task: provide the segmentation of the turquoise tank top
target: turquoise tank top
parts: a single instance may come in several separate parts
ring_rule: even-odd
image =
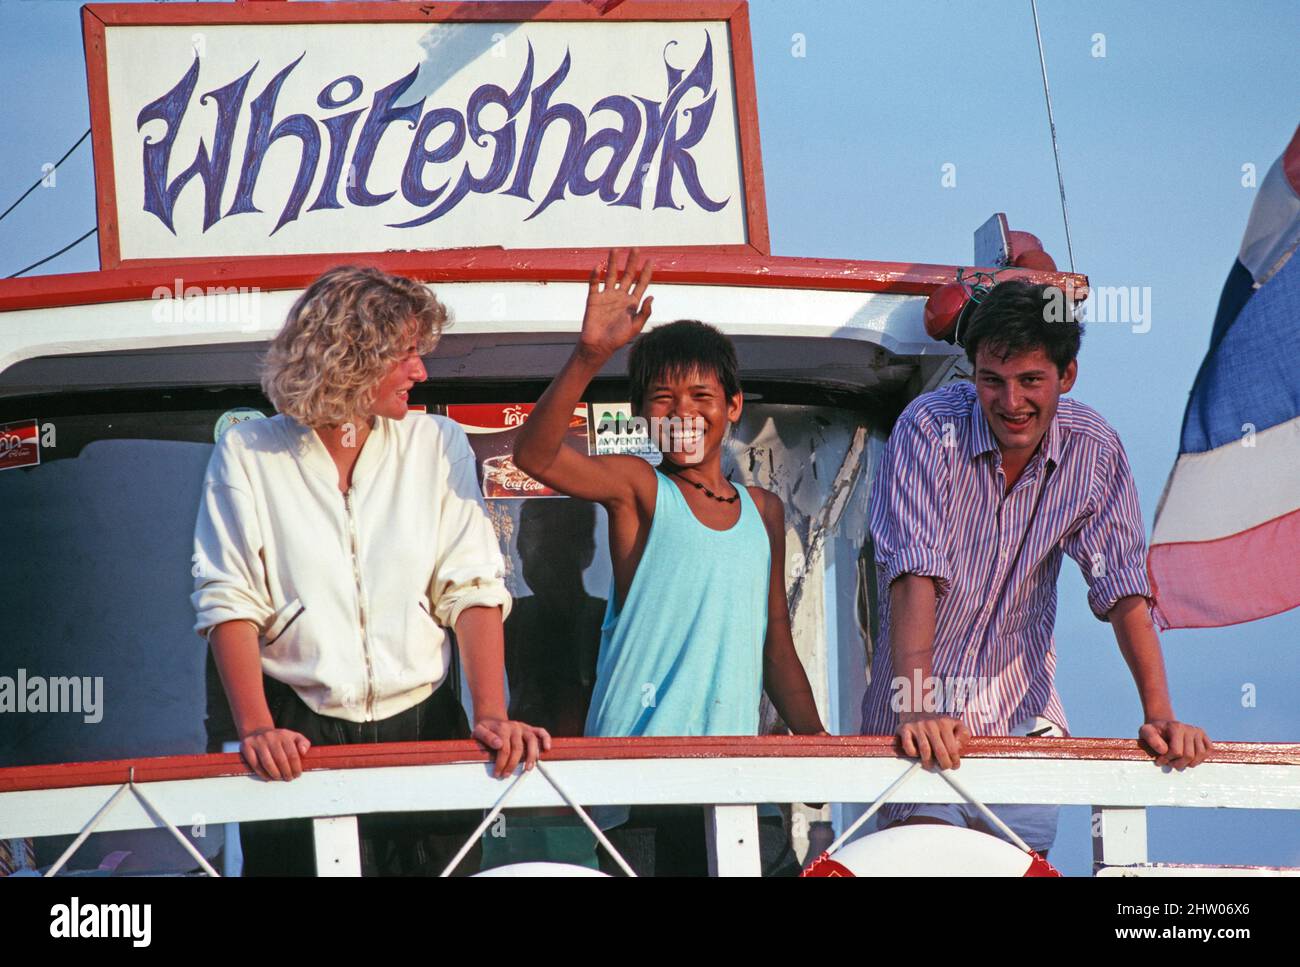
[[[727,531],[716,531],[699,522],[674,482],[656,470],[657,496],[651,531],[625,601],[620,609],[612,582],[602,633],[595,686],[585,728],[586,736],[648,736],[757,735],[772,551],[765,525],[746,487],[738,484],[741,511],[738,521]]]

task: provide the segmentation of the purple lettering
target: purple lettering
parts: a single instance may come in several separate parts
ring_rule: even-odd
[[[697,112],[692,111],[692,122],[686,136],[679,140],[676,136],[676,116],[683,95],[694,88],[706,94],[712,83],[712,39],[706,36],[705,48],[699,61],[683,81],[683,71],[669,65],[665,54],[664,62],[668,78],[668,94],[662,109],[659,103],[639,97],[646,110],[647,132],[629,185],[615,205],[641,208],[644,177],[650,168],[652,159],[661,144],[665,144],[665,152],[661,162],[654,207],[677,207],[672,198],[672,176],[675,169],[681,167],[690,197],[707,210],[715,211],[726,205],[727,199],[719,203],[708,200],[699,184],[694,162],[684,150],[699,142],[712,116],[713,95]]]
[[[532,82],[534,67],[534,56],[531,42],[528,46],[526,64],[520,79],[514,90],[508,93],[498,85],[482,85],[473,92],[468,101],[466,113],[466,120],[469,136],[476,145],[486,146],[486,137],[491,137],[495,143],[492,161],[486,174],[480,178],[473,176],[467,162],[456,185],[437,207],[416,218],[389,227],[405,228],[425,224],[440,217],[452,209],[470,192],[485,193],[496,190],[503,183],[513,161],[515,142],[514,118],[522,107]],[[479,120],[480,112],[492,103],[502,106],[507,114],[507,120],[498,130],[490,131],[483,128]]]
[[[458,111],[448,108],[439,108],[427,113],[421,121],[402,173],[401,186],[403,197],[416,206],[425,207],[434,203],[447,187],[450,181],[445,181],[435,189],[426,189],[421,178],[424,165],[444,162],[454,159],[463,147],[466,135],[464,120]],[[452,130],[442,144],[431,150],[426,147],[427,136],[443,124],[452,124]]]
[[[582,148],[586,131],[585,116],[568,103],[549,104],[551,96],[569,73],[571,62],[570,54],[567,50],[565,56],[557,71],[532,93],[530,119],[515,178],[510,188],[504,194],[531,200],[530,185],[546,128],[558,120],[568,124],[568,136],[564,155],[555,178],[543,201],[525,220],[535,217],[553,202],[563,197],[564,191]]]
[[[316,199],[308,210],[339,209],[344,206],[337,200],[337,187],[343,167],[349,141],[356,121],[364,111],[359,109],[322,120],[329,137],[330,151],[325,175]],[[321,108],[333,109],[345,106],[361,95],[362,81],[354,75],[345,75],[327,84],[318,95],[317,103]],[[332,94],[335,87],[344,82],[349,83],[350,91],[345,97],[335,98]]]
[[[576,196],[583,196],[598,191],[600,199],[612,204],[616,196],[614,182],[635,147],[641,128],[641,114],[634,101],[624,95],[611,95],[600,100],[593,106],[592,115],[606,109],[618,113],[624,122],[622,128],[605,128],[590,137],[575,160],[568,184],[569,190]],[[602,174],[595,180],[589,180],[585,174],[591,159],[602,148],[610,148],[613,153]]]
[[[166,178],[173,144],[198,78],[199,62],[197,58],[182,79],[172,90],[143,108],[137,116],[137,131],[152,120],[162,120],[166,125],[166,134],[157,142],[146,136],[143,143],[142,164],[144,179],[144,210],[156,215],[174,236],[173,213],[176,200],[183,187],[197,175],[204,186],[204,232],[221,218],[219,211],[221,194],[229,168],[234,133],[247,84],[257,64],[235,81],[201,96],[200,105],[212,98],[216,103],[218,116],[212,156],[201,138],[193,163],[168,184]]]
[[[418,73],[418,66],[402,78],[377,92],[361,132],[358,144],[353,157],[354,172],[347,189],[348,200],[354,205],[367,206],[378,205],[395,195],[395,191],[378,194],[371,193],[366,184],[379,141],[389,125],[402,120],[407,121],[413,131],[417,126],[424,98],[403,108],[396,109],[391,106],[413,83]]]
[[[409,228],[427,224],[450,212],[469,195],[495,193],[533,203],[535,178],[546,188],[525,222],[567,197],[598,196],[604,204],[643,209],[647,175],[657,163],[652,209],[683,209],[674,196],[677,185],[684,187],[690,203],[707,212],[721,211],[732,199],[714,200],[706,191],[694,152],[708,134],[717,107],[711,38],[706,32],[703,53],[689,70],[675,68],[667,58],[674,41],[662,53],[667,83],[663,100],[615,93],[600,98],[587,111],[569,102],[561,91],[575,63],[569,50],[553,73],[534,88],[535,53],[530,41],[523,70],[513,90],[484,83],[471,92],[462,112],[453,106],[424,107],[426,98],[398,107],[419,76],[418,67],[372,94],[369,107],[341,110],[361,101],[365,84],[356,74],[343,74],[319,89],[315,106],[336,113],[326,118],[300,112],[276,119],[276,103],[290,75],[305,60],[306,52],[282,68],[248,105],[248,130],[233,199],[223,215],[220,209],[247,90],[258,63],[232,82],[202,95],[198,103],[216,105],[216,118],[210,141],[199,138],[193,161],[169,182],[168,171],[181,124],[197,87],[201,65],[198,58],[174,87],[138,112],[137,130],[156,120],[166,125],[162,135],[142,138],[143,206],[175,234],[175,208],[179,194],[197,177],[204,185],[204,232],[226,215],[260,212],[254,197],[267,155],[280,139],[296,138],[302,147],[294,179],[271,235],[300,217],[321,162],[323,127],[329,153],[310,211],[380,206],[397,195],[420,213],[388,227]],[[412,134],[394,190],[377,191],[369,183],[381,140],[402,122]],[[485,172],[475,175],[468,159],[440,179],[439,166],[454,164],[470,143],[492,151]],[[538,171],[547,136],[562,129],[565,140],[557,161]],[[596,130],[592,120],[606,111],[618,117],[615,124]],[[529,108],[527,129],[518,134],[515,127],[526,104]],[[682,107],[690,92],[699,92],[700,104]],[[490,110],[496,128],[487,128],[481,119]],[[347,167],[345,202],[338,192]]]
[[[302,141],[302,155],[292,189],[272,235],[285,224],[297,218],[315,173],[320,151],[320,137],[314,119],[300,113],[292,115],[271,126],[280,89],[288,76],[305,56],[305,52],[278,73],[251,105],[251,120],[236,195],[226,215],[260,212],[253,200],[253,192],[266,154],[273,141],[293,135]]]

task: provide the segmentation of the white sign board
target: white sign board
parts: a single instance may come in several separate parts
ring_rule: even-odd
[[[205,24],[107,24],[103,32],[111,203],[100,197],[101,222],[115,220],[117,261],[502,246],[506,248],[559,248],[640,245],[743,245],[749,243],[741,146],[728,23],[722,21],[498,22],[352,22]]]

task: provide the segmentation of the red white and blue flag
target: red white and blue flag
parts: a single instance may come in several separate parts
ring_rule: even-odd
[[[1164,628],[1218,627],[1266,617],[1300,605],[1300,257],[1295,257],[1300,237],[1300,128],[1261,184],[1239,253],[1222,292],[1207,354],[1193,386],[1182,429],[1180,454],[1159,503],[1147,568],[1157,597],[1156,620]]]

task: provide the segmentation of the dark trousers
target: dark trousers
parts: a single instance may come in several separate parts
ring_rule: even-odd
[[[466,715],[448,686],[440,687],[424,702],[395,716],[376,722],[357,723],[318,714],[309,708],[290,687],[266,677],[267,699],[275,726],[300,732],[315,746],[458,739],[471,737]],[[481,819],[479,811],[372,814],[358,816],[362,872],[366,876],[404,876],[439,875]],[[316,867],[312,820],[294,819],[240,824],[240,836],[244,859],[243,876],[315,876]],[[463,876],[479,871],[481,847],[477,842],[455,871]]]

